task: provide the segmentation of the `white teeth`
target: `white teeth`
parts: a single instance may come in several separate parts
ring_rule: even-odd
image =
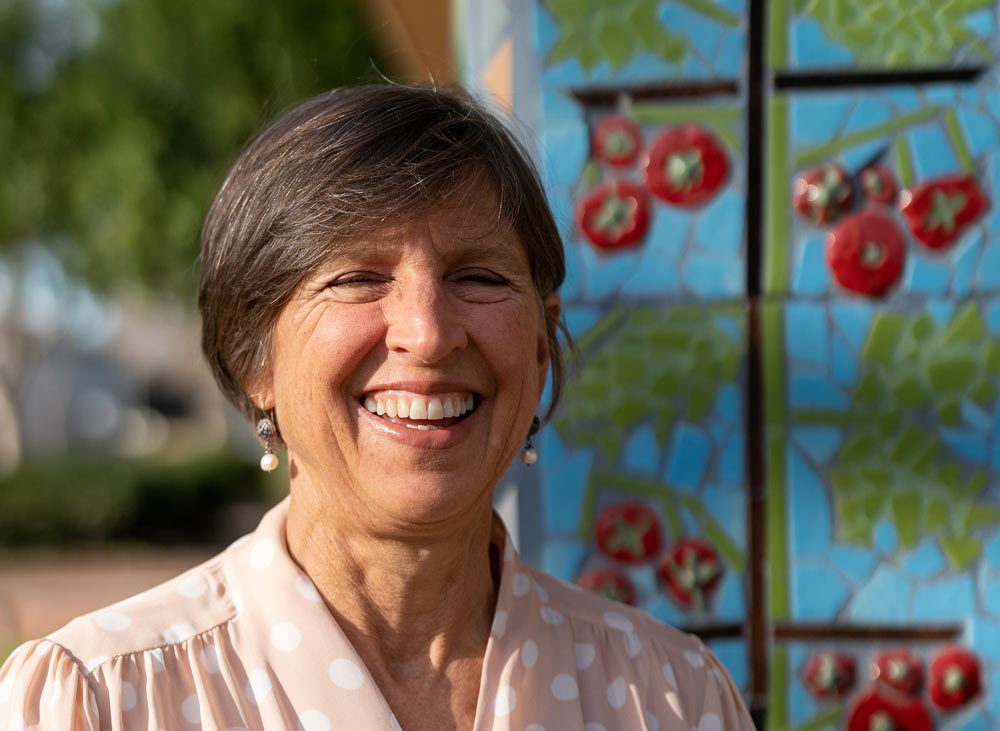
[[[422,397],[415,397],[410,405],[408,418],[415,420],[423,420],[428,418],[427,402]]]
[[[395,399],[386,399],[386,414],[391,418],[395,418],[397,415],[397,403]]]
[[[473,393],[427,397],[415,396],[409,398],[388,396],[379,398],[369,395],[363,396],[363,405],[369,412],[394,418],[408,418],[414,420],[435,420],[458,417],[474,409],[475,403]]]
[[[452,397],[448,397],[446,396],[443,400],[443,417],[446,418],[454,417],[456,415],[455,413],[453,401]]]
[[[377,403],[377,409],[376,413],[379,415],[384,415],[386,412],[386,405],[384,401],[378,398]]]
[[[367,396],[365,400],[365,408],[372,413],[376,413],[377,409],[377,403],[375,398],[371,396]]]
[[[405,399],[399,398],[397,401],[396,406],[397,416],[401,418],[409,418],[409,404]]]
[[[474,400],[473,395],[470,393],[465,396],[465,402],[464,406],[466,411],[471,411],[474,406]]]
[[[427,406],[427,412],[425,418],[432,420],[440,419],[444,418],[444,410],[441,399],[437,397],[432,397]],[[411,419],[412,415],[412,409],[411,412]]]
[[[425,431],[432,430],[437,430],[443,427],[433,425],[419,424],[421,425],[405,424],[407,428]]]

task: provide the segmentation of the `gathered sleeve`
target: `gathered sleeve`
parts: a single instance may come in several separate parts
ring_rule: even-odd
[[[40,640],[26,643],[17,648],[0,669],[0,727],[12,731],[24,731],[29,728],[51,729],[66,729],[70,731],[101,731],[95,696],[89,686],[84,669],[75,658],[51,640]]]

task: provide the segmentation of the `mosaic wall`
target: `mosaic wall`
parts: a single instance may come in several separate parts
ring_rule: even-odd
[[[1000,33],[995,3],[978,0],[773,0],[757,15],[741,0],[509,0],[512,89],[505,103],[535,128],[546,189],[567,243],[566,317],[582,356],[553,422],[541,432],[539,468],[517,475],[540,509],[522,510],[525,555],[556,575],[643,608],[664,621],[701,633],[718,652],[767,729],[1000,729],[1000,204]],[[761,124],[752,123],[751,88],[760,92]],[[766,500],[766,526],[753,515],[754,494]],[[486,61],[466,56],[472,86]],[[751,636],[767,631],[765,657]]]

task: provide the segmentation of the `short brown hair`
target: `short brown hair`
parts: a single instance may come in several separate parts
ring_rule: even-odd
[[[536,171],[525,149],[502,123],[461,89],[381,85],[336,89],[309,100],[276,120],[250,141],[236,161],[213,202],[202,231],[201,273],[198,300],[203,326],[202,349],[224,394],[251,422],[260,417],[260,410],[245,389],[266,371],[273,326],[281,310],[307,276],[340,245],[366,232],[421,216],[471,177],[492,192],[498,204],[498,221],[511,227],[524,244],[538,300],[557,290],[565,276],[564,248]],[[560,336],[566,329],[546,313],[547,332],[552,368],[550,413],[559,398],[564,376]]]

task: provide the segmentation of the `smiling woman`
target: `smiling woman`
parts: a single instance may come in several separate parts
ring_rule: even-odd
[[[0,722],[11,728],[130,729],[424,729],[751,729],[743,703],[715,656],[699,642],[631,609],[558,581],[522,564],[491,504],[494,486],[537,424],[536,411],[550,370],[554,405],[561,385],[559,286],[565,273],[562,246],[535,171],[508,131],[462,92],[388,86],[338,90],[312,100],[282,117],[247,146],[223,185],[204,226],[200,294],[204,350],[222,389],[268,442],[286,447],[291,495],[268,514],[254,533],[179,578],[107,609],[79,618],[44,640],[19,647],[0,672]]]

